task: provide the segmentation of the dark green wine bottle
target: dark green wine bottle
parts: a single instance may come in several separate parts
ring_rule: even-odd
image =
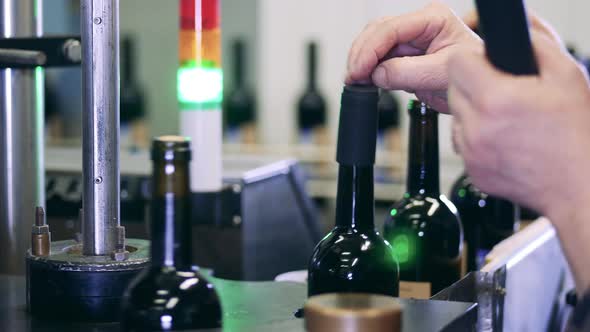
[[[428,298],[460,279],[461,275],[461,262],[463,235],[461,224],[454,205],[444,195],[440,195],[439,172],[438,126],[438,113],[415,99],[409,103],[410,126],[409,149],[407,176],[407,191],[402,199],[393,205],[384,226],[384,236],[392,245],[400,265],[400,297]]]
[[[320,92],[318,87],[317,76],[317,52],[318,47],[315,42],[309,42],[307,49],[307,85],[302,96],[299,98],[297,106],[297,120],[300,138],[300,143],[319,143],[318,138],[313,135],[321,135],[321,129],[326,126],[327,118],[326,101]]]
[[[247,85],[246,78],[247,74],[246,57],[246,49],[244,40],[240,39],[236,39],[232,44],[233,52],[233,86],[224,100],[224,111],[226,123],[226,137],[231,141],[239,141],[242,143],[255,143],[256,133],[255,122],[256,124],[256,104],[254,95]]]
[[[378,93],[376,87],[346,86],[342,94],[337,151],[337,160],[339,164],[336,216],[336,227],[316,246],[309,265],[308,290],[309,296],[325,293],[356,292],[381,294],[393,296],[398,296],[399,269],[392,248],[376,230],[374,224],[374,188],[373,166],[375,159],[377,128],[377,107]]]
[[[154,331],[187,330],[210,328],[220,328],[222,320],[222,314],[220,302],[214,287],[198,271],[192,264],[189,173],[189,163],[191,156],[189,140],[183,137],[173,136],[163,136],[154,140],[152,148],[153,171],[152,182],[151,249],[151,265],[143,271],[138,276],[129,286],[124,297],[122,312],[122,326],[125,331]]]
[[[518,227],[520,218],[519,208],[512,202],[488,195],[482,192],[474,186],[469,177],[464,173],[453,185],[450,196],[451,200],[457,208],[463,225],[466,248],[467,266],[468,271],[474,271],[478,270],[485,265],[485,257],[494,246],[501,241],[512,235]]]

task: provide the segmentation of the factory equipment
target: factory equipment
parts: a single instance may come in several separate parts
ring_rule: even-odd
[[[49,330],[111,330],[117,326],[120,298],[129,281],[148,264],[148,241],[126,237],[126,228],[122,227],[120,205],[129,196],[119,188],[122,165],[119,156],[119,129],[118,0],[82,0],[82,38],[50,38],[40,37],[40,0],[0,0],[1,33],[0,46],[0,124],[1,128],[0,223],[1,263],[8,267],[0,272],[18,272],[30,239],[33,247],[26,253],[27,278],[0,275],[0,330],[12,331]],[[202,177],[192,184],[192,199],[197,213],[191,216],[198,264],[215,268],[213,281],[224,305],[224,327],[240,331],[303,331],[303,322],[292,315],[305,302],[305,285],[294,283],[257,283],[219,279],[218,277],[252,280],[267,280],[282,272],[303,267],[320,235],[315,214],[303,187],[303,175],[295,161],[255,162],[236,172],[221,172],[220,142],[206,145],[201,137],[196,137],[197,152],[213,150],[213,159],[193,170],[212,177]],[[482,272],[470,275],[429,300],[403,300],[403,331],[492,330],[516,326],[510,313],[527,306],[521,300],[530,295],[531,289],[518,288],[527,272],[547,261],[563,263],[554,231],[545,228],[526,241],[533,243],[513,249],[508,259],[497,261]],[[78,184],[64,189],[70,200],[81,199],[83,208],[79,215],[80,235],[73,240],[51,241],[56,233],[45,220],[40,122],[42,66],[78,64],[81,60],[83,69],[84,135],[82,158],[73,163],[84,167],[59,174],[79,179]],[[194,74],[205,74],[218,84],[222,70],[210,59],[197,52],[179,71],[179,103],[188,107],[183,132],[220,138],[221,117],[217,109],[221,92],[217,85],[205,86],[205,95],[188,93],[183,85],[203,84]],[[219,21],[202,22],[205,30],[189,23],[189,39],[214,42],[219,33]],[[555,272],[538,279],[558,294],[566,274],[561,263]],[[134,192],[143,192],[145,177],[149,170],[144,169],[129,179]],[[139,212],[133,217],[141,222],[125,224],[137,236],[143,236],[143,221],[150,216]],[[46,183],[53,192],[64,192],[57,176]],[[552,293],[543,303],[543,315],[554,298]],[[145,163],[146,155],[130,162]],[[150,198],[143,196],[143,207]],[[204,129],[209,120],[214,126]],[[72,320],[86,321],[71,325]],[[26,303],[29,313],[21,309]],[[466,288],[470,295],[461,295]],[[218,4],[214,0],[203,3]]]

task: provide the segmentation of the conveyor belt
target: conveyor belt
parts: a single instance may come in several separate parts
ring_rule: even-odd
[[[216,280],[216,285],[222,299],[224,310],[224,331],[237,332],[304,332],[303,320],[295,318],[292,313],[304,303],[306,296],[306,285],[287,282],[244,282]],[[22,332],[35,331],[51,332],[72,331],[90,331],[97,332],[118,330],[118,324],[83,324],[68,322],[45,322],[34,319],[25,311],[25,277],[0,276],[0,331]],[[402,332],[455,331],[467,331],[475,324],[477,313],[476,304],[471,303],[417,300],[401,300],[404,307]]]

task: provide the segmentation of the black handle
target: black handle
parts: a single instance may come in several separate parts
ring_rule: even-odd
[[[492,64],[499,69],[515,75],[531,75],[538,74],[538,68],[532,47],[529,32],[527,18],[524,5],[522,0],[475,0],[479,17],[479,28],[485,42],[487,55]]]

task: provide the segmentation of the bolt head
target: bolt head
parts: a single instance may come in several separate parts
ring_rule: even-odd
[[[66,41],[63,48],[65,57],[71,61],[75,63],[77,63],[81,62],[82,58],[82,54],[81,43],[77,40],[71,39]]]
[[[129,252],[127,251],[122,250],[120,251],[116,251],[112,252],[111,256],[112,260],[117,261],[124,261],[128,259],[129,257]]]
[[[241,225],[242,221],[242,220],[241,216],[235,215],[232,220],[233,224],[236,226],[237,226]]]

